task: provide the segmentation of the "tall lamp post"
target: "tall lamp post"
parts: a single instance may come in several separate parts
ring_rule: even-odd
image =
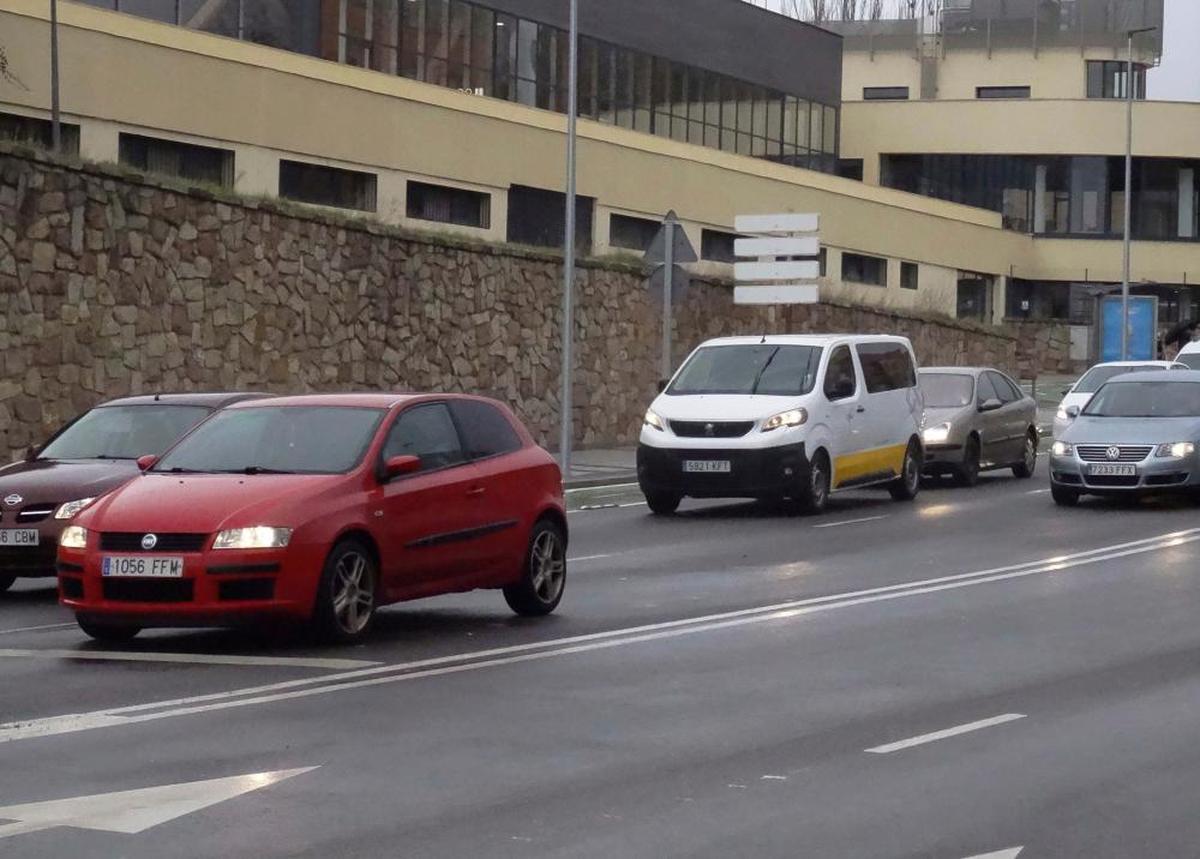
[[[572,394],[575,257],[576,203],[577,95],[578,65],[578,0],[569,0],[570,13],[569,42],[567,168],[564,256],[564,276],[562,310],[561,424],[560,449],[561,467],[564,477],[569,479],[573,433]]]
[[[1157,27],[1144,27],[1126,31],[1128,43],[1126,89],[1126,141],[1125,178],[1123,201],[1124,214],[1122,305],[1121,359],[1129,360],[1129,300],[1131,273],[1131,219],[1133,144],[1133,107],[1135,94],[1134,61],[1134,40],[1136,35],[1157,30]]]
[[[51,89],[51,127],[52,149],[56,154],[60,154],[62,150],[60,106],[58,31],[57,0],[50,0],[50,13],[51,17],[50,28]]]

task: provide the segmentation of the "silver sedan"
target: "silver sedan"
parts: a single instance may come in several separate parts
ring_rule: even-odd
[[[1200,461],[1197,457],[1197,446],[1200,442],[1200,371],[1163,370],[1124,374],[1103,385],[1053,447],[1051,457],[1051,489],[1056,504],[1073,507],[1083,494],[1136,496],[1169,491],[1192,491],[1200,489]]]
[[[1008,468],[1019,478],[1031,478],[1036,467],[1039,438],[1037,427],[1037,405],[1011,378],[997,370],[989,368],[924,368],[919,371],[919,381],[925,400],[925,474],[951,474],[959,485],[972,486],[977,482],[981,471]]]

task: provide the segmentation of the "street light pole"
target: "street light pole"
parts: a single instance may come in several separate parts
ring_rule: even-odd
[[[1139,34],[1156,30],[1156,26],[1127,30],[1128,43],[1126,89],[1126,140],[1125,179],[1123,201],[1124,216],[1123,229],[1122,325],[1121,340],[1121,360],[1129,360],[1129,300],[1131,273],[1131,236],[1133,139],[1133,109],[1135,89],[1134,74],[1134,37]]]
[[[58,30],[57,0],[50,0],[51,24],[50,28],[51,80],[51,126],[52,148],[55,154],[60,154],[62,150],[60,104]]]
[[[564,251],[564,277],[562,307],[562,344],[560,442],[561,468],[564,478],[569,478],[571,465],[571,449],[573,437],[572,390],[573,363],[576,199],[577,97],[578,63],[578,0],[569,0],[570,11],[569,42],[567,165],[567,180]]]

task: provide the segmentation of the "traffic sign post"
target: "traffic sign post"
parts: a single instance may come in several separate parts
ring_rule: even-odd
[[[735,221],[735,230],[749,237],[735,239],[735,304],[744,305],[809,304],[819,301],[820,262],[819,214],[789,214],[739,216]]]
[[[698,257],[684,230],[679,225],[675,211],[669,211],[665,218],[662,227],[650,244],[644,256],[645,261],[657,267],[651,279],[652,285],[661,275],[662,287],[662,351],[660,376],[664,380],[669,379],[672,373],[672,344],[674,285],[676,277],[680,272],[677,265],[697,261]]]

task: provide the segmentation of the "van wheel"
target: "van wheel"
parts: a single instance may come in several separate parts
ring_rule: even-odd
[[[901,476],[889,486],[889,491],[893,499],[899,501],[907,501],[915,499],[919,493],[921,484],[922,459],[920,450],[917,444],[910,441],[903,462]]]
[[[681,495],[675,493],[663,492],[643,491],[648,506],[655,515],[668,516],[673,514],[677,511],[682,499]]]
[[[85,615],[77,615],[76,620],[78,625],[83,632],[91,638],[99,642],[113,644],[126,643],[134,639],[140,633],[141,628],[137,626],[99,621]]]
[[[819,514],[825,510],[829,499],[831,483],[831,470],[828,455],[820,449],[814,456],[809,466],[809,473],[807,482],[797,499],[803,511],[810,514]]]
[[[9,589],[15,583],[16,577],[12,575],[8,575],[0,574],[0,593],[3,593]]]
[[[1027,479],[1032,477],[1036,469],[1038,453],[1037,449],[1038,445],[1036,431],[1031,429],[1025,440],[1022,461],[1011,468],[1014,476],[1020,479]]]

